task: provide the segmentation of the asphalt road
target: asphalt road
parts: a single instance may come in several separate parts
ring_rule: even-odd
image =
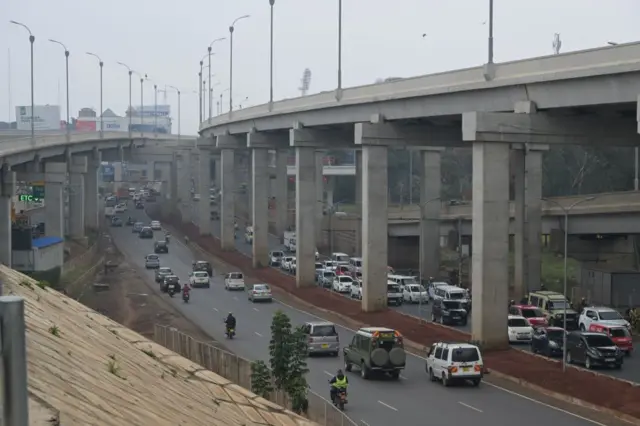
[[[429,382],[424,370],[424,360],[411,354],[407,360],[407,366],[399,381],[383,380],[364,381],[358,374],[348,373],[350,381],[348,415],[364,426],[386,426],[399,421],[408,426],[434,424],[441,426],[466,424],[500,426],[511,426],[515,420],[522,426],[537,426],[541,424],[561,424],[565,426],[603,425],[546,405],[487,383],[478,388],[466,387],[444,388],[441,384]],[[275,310],[282,310],[290,316],[293,324],[299,324],[319,318],[278,302],[251,305],[243,292],[229,292],[224,290],[221,276],[214,273],[211,289],[195,289],[190,303],[185,305],[178,296],[170,301],[191,320],[199,325],[216,340],[224,341],[223,317],[231,310],[238,319],[236,339],[224,342],[230,349],[244,358],[268,360],[268,348],[271,320]],[[153,240],[141,240],[127,227],[112,229],[113,241],[128,259],[142,270],[155,291],[160,292],[153,279],[154,272],[144,270],[144,255],[152,252]],[[328,380],[335,371],[343,366],[341,357],[314,357],[307,360],[310,371],[307,379],[312,389],[322,395],[328,395]],[[194,258],[181,241],[172,240],[169,254],[161,256],[161,264],[172,268],[182,280],[186,280]],[[354,331],[338,326],[340,338],[343,343],[351,341]],[[142,212],[131,212],[142,219]]]
[[[640,343],[636,340],[634,347],[634,355],[625,358],[624,365],[621,370],[603,369],[598,370],[598,372],[622,379],[640,383]],[[431,304],[422,305],[405,303],[400,306],[391,306],[391,308],[406,314],[419,317],[430,322],[431,316]],[[246,243],[244,237],[243,228],[240,227],[236,241],[236,249],[240,252],[250,257],[252,256],[251,245]],[[276,236],[269,234],[269,243],[271,250],[284,250],[284,247]],[[219,221],[213,221],[213,233],[217,238],[220,234],[220,225]],[[464,326],[454,326],[456,328],[469,333],[471,332],[471,318],[469,318],[468,324]],[[514,347],[520,349],[530,352],[530,346],[527,344],[515,344]]]

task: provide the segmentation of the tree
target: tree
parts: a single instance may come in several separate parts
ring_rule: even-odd
[[[271,382],[271,374],[267,365],[262,361],[256,361],[251,363],[251,391],[256,394],[268,400],[269,395],[273,390]]]
[[[291,323],[289,317],[281,311],[277,310],[274,315],[271,326],[271,338],[269,346],[270,356],[270,366],[276,389],[281,390],[285,388],[289,374],[289,369],[291,357]]]
[[[307,338],[303,327],[299,326],[295,330],[290,337],[290,346],[291,352],[288,378],[285,386],[285,390],[291,399],[293,411],[299,413],[305,413],[308,407],[307,390],[309,387],[305,377],[309,370],[307,366],[306,359],[308,352]]]

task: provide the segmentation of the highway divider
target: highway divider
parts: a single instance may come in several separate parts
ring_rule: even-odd
[[[221,376],[246,389],[251,390],[251,361],[204,342],[199,341],[175,328],[156,324],[154,328],[154,341],[163,346]],[[358,424],[338,409],[330,402],[309,389],[308,394],[309,405],[306,417],[310,420],[324,426],[358,426]],[[291,405],[284,392],[273,391],[268,400],[278,405],[290,409]]]

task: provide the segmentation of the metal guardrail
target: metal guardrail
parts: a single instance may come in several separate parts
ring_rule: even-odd
[[[165,347],[246,389],[251,389],[251,361],[203,342],[198,341],[190,336],[174,328],[155,324],[154,330],[154,340]],[[315,392],[308,390],[308,397],[309,406],[306,417],[310,420],[324,426],[358,426],[358,423],[351,419],[343,412],[338,409],[330,402]],[[289,399],[281,392],[273,392],[269,399],[274,403],[289,409]]]

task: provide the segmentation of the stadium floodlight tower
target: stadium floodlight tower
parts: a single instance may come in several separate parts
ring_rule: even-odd
[[[301,96],[306,96],[310,87],[311,79],[312,74],[310,69],[306,68],[303,73],[303,75],[301,81],[301,86],[299,89],[301,93]]]

